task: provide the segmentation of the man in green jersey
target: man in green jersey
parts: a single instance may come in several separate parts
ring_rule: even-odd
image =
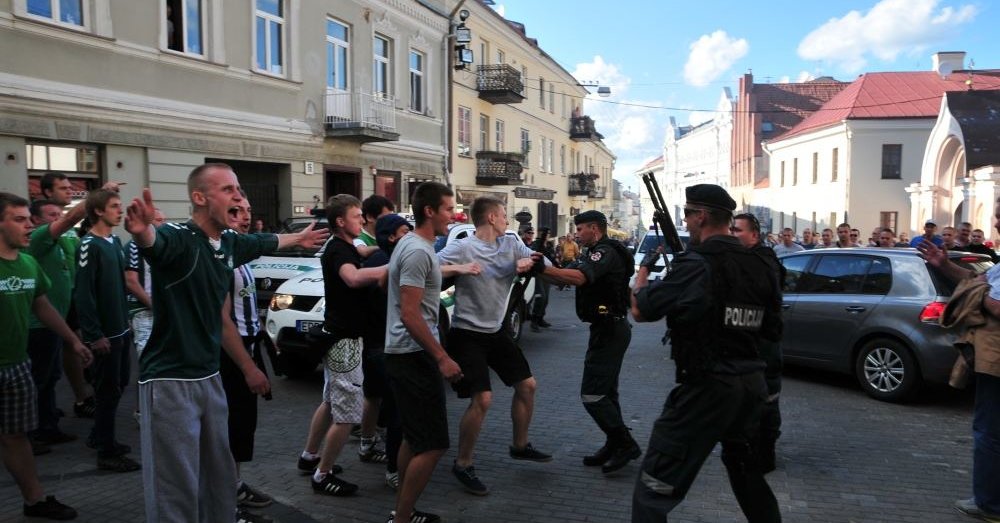
[[[63,338],[85,365],[90,365],[91,353],[76,337],[65,323],[61,315],[49,302],[46,295],[50,288],[50,281],[35,259],[19,250],[28,246],[32,227],[27,200],[12,194],[0,192],[0,311],[0,330],[7,339],[0,346],[0,449],[5,467],[16,481],[24,500],[24,516],[64,520],[76,518],[76,510],[58,502],[53,496],[46,497],[38,478],[35,463],[27,433],[37,425],[36,389],[31,376],[31,365],[27,350],[29,313],[31,313],[46,326]]]
[[[83,238],[77,252],[74,298],[83,339],[95,353],[93,379],[96,401],[94,424],[87,445],[98,450],[97,463],[98,469],[119,472],[130,472],[141,468],[138,463],[126,456],[132,450],[129,446],[117,442],[115,436],[115,418],[119,401],[130,376],[130,333],[125,281],[125,261],[121,241],[111,233],[114,226],[119,225],[123,216],[121,200],[116,192],[101,189],[90,192],[85,203],[91,228]]]
[[[290,235],[256,234],[240,235],[228,228],[229,214],[243,200],[238,179],[230,166],[212,162],[195,168],[188,177],[188,193],[192,208],[191,220],[182,224],[168,223],[153,229],[155,208],[149,188],[129,206],[126,226],[150,267],[153,281],[153,329],[139,362],[142,458],[147,521],[234,521],[236,514],[236,472],[229,446],[226,400],[219,373],[220,345],[242,372],[252,393],[263,394],[270,390],[267,380],[247,353],[230,318],[229,289],[233,281],[233,269],[278,248],[296,245],[306,248],[321,244],[330,233],[309,227]]]

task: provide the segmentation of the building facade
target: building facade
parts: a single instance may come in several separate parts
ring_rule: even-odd
[[[459,205],[466,209],[478,195],[491,195],[505,202],[509,215],[538,227],[549,227],[555,235],[573,231],[572,217],[578,212],[612,208],[612,179],[615,157],[606,146],[592,119],[583,113],[583,103],[588,91],[528,36],[523,25],[505,19],[481,0],[470,0],[461,6],[467,11],[463,26],[471,31],[471,41],[464,45],[473,52],[474,61],[453,73],[451,142],[452,176]]]
[[[412,186],[424,180],[446,181],[445,75],[448,22],[441,2],[408,0],[334,0],[329,2],[205,0],[124,3],[107,0],[51,1],[0,0],[0,73],[0,147],[6,160],[0,167],[0,189],[35,197],[38,177],[49,169],[68,173],[80,195],[108,180],[126,181],[125,197],[136,196],[142,187],[151,187],[156,201],[171,220],[189,214],[185,180],[192,167],[212,160],[233,165],[258,217],[273,225],[290,216],[306,215],[333,193],[382,194],[406,208]]]

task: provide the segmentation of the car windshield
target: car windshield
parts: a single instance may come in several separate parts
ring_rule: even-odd
[[[980,258],[976,256],[954,256],[949,259],[963,269],[973,271],[977,274],[983,274],[994,265],[987,257]],[[957,284],[957,283],[943,276],[938,269],[928,265],[929,271],[931,275],[938,293],[942,296],[951,296]]]
[[[641,243],[637,251],[639,254],[643,254],[652,249],[654,249],[663,242],[662,236],[651,232],[646,234]],[[685,249],[687,248],[690,240],[689,236],[680,236],[680,239]],[[673,254],[672,250],[664,243],[664,253]]]

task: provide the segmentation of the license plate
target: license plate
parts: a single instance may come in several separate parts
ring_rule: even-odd
[[[320,326],[324,323],[322,321],[308,320],[296,320],[296,331],[302,333],[306,333],[310,331],[314,326]]]

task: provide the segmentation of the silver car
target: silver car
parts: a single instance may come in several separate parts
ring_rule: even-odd
[[[867,394],[879,400],[897,402],[906,400],[924,383],[946,383],[957,354],[952,345],[956,334],[939,326],[938,320],[954,287],[952,283],[923,261],[915,249],[851,248],[847,249],[817,249],[790,254],[779,258],[786,271],[783,301],[784,336],[781,345],[787,363],[853,374]],[[988,256],[961,252],[949,252],[950,260],[979,274],[993,265]]]

